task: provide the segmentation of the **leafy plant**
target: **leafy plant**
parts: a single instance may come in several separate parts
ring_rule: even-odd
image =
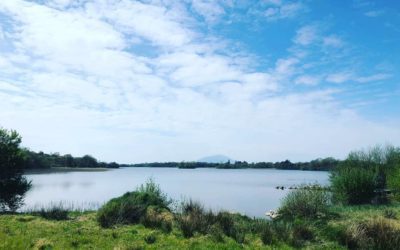
[[[282,204],[277,213],[284,218],[293,218],[297,217],[306,218],[314,218],[324,216],[328,213],[328,207],[330,203],[331,198],[329,193],[322,189],[306,189],[300,188],[292,191],[283,199]]]

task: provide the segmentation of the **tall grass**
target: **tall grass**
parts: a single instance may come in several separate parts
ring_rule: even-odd
[[[345,242],[348,248],[353,249],[374,249],[379,250],[396,249],[400,249],[400,229],[394,225],[394,223],[387,219],[379,217],[374,219],[369,220],[362,222],[354,223],[349,226],[346,231]]]
[[[51,220],[65,220],[69,219],[69,214],[73,212],[77,212],[81,213],[85,211],[82,207],[74,205],[74,203],[72,203],[64,201],[61,201],[57,203],[53,202],[45,205],[37,205],[29,208],[25,208],[22,212],[24,213],[41,216],[43,218]]]

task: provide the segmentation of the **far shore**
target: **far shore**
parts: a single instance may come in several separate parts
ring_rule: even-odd
[[[110,170],[109,168],[78,168],[60,167],[52,167],[54,168],[40,169],[29,169],[24,171],[24,175],[40,174],[59,173],[74,172],[102,172]]]

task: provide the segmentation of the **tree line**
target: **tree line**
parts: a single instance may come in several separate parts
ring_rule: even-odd
[[[27,149],[22,149],[24,157],[24,169],[47,169],[56,167],[75,168],[118,168],[121,166],[114,162],[108,163],[99,161],[95,158],[89,155],[86,155],[82,157],[74,157],[70,154],[62,155],[55,153],[49,154],[41,152],[36,153]]]
[[[231,169],[245,169],[249,168],[254,169],[270,169],[295,170],[307,170],[324,171],[328,171],[334,169],[341,161],[330,157],[327,158],[321,158],[313,160],[309,162],[296,162],[294,163],[288,160],[283,161],[279,162],[261,162],[251,163],[244,161],[236,161],[232,163],[230,161],[223,163],[192,162],[164,162],[142,163],[138,164],[120,165],[126,167],[152,167],[175,168],[189,169],[200,168],[208,168]]]

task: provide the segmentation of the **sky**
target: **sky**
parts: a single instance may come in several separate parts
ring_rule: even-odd
[[[400,2],[389,0],[263,0],[258,1],[242,0],[141,0],[0,0],[0,127],[18,130],[23,138],[23,146],[35,151],[67,153],[77,156],[89,154],[103,161],[116,161],[122,163],[165,161],[193,161],[208,155],[221,154],[236,160],[257,161],[302,161],[331,156],[343,159],[350,151],[380,144],[400,145]]]

